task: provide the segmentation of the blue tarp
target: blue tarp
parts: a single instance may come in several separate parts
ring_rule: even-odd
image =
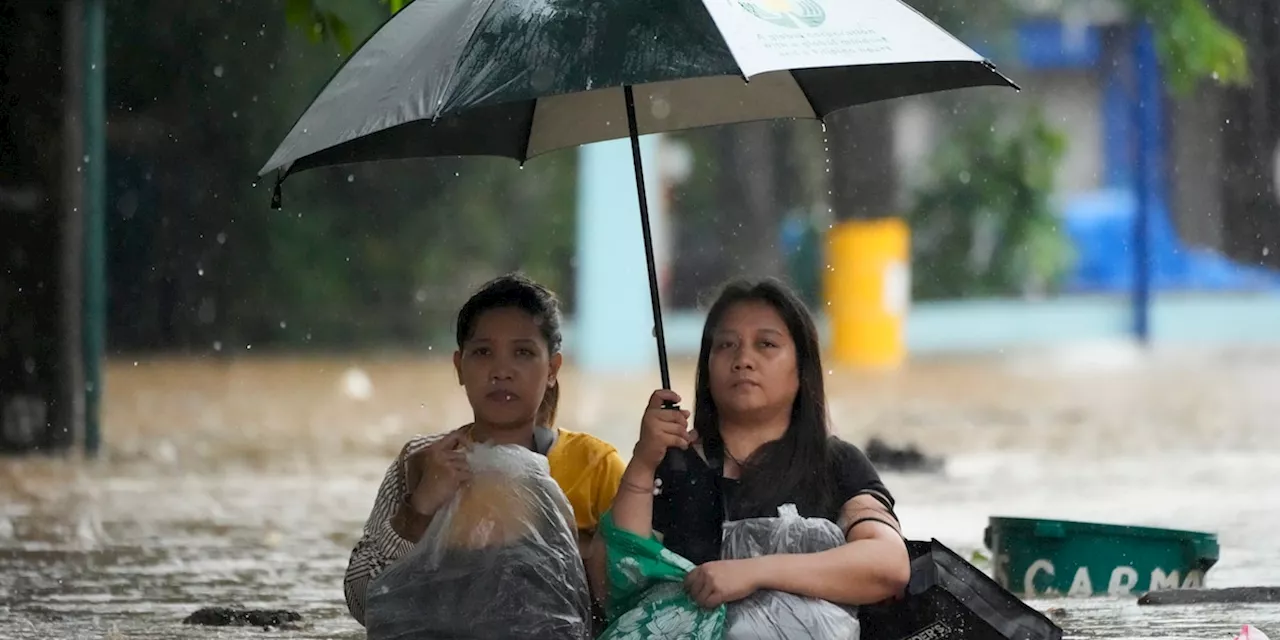
[[[1098,293],[1128,293],[1133,287],[1134,264],[1133,247],[1133,230],[1137,199],[1130,190],[1105,190],[1073,198],[1064,206],[1063,217],[1065,228],[1075,247],[1078,260],[1067,282],[1067,291]],[[1280,291],[1280,272],[1233,262],[1211,250],[1187,247],[1177,235],[1171,224],[1167,206],[1158,202],[1153,205],[1150,221],[1151,291]]]

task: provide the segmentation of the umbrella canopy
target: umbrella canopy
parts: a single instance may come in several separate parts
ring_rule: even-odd
[[[321,166],[418,157],[484,155],[524,160],[549,151],[630,136],[634,162],[660,369],[664,388],[670,383],[638,135],[768,119],[819,119],[836,110],[879,100],[974,86],[1016,87],[979,54],[899,0],[416,0],[396,14],[349,58],[311,104],[259,173],[278,171],[273,206],[280,206],[280,183],[290,173]]]
[[[900,0],[416,0],[400,11],[354,53],[320,93],[260,171],[288,173],[314,167],[376,160],[438,156],[489,155],[524,160],[550,151],[629,136],[623,87],[633,86],[636,106],[635,123],[639,135],[740,122],[785,118],[821,118],[838,109],[891,98],[975,86],[1015,86],[981,56]]]

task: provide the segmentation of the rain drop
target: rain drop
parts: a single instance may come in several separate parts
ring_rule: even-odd
[[[221,245],[225,244],[227,238],[225,232],[219,232],[216,237],[216,241]]]
[[[283,329],[287,328],[287,322],[282,320],[281,322],[280,320],[279,326],[282,330]]]
[[[87,164],[91,162],[91,160],[90,156],[86,154],[87,155],[84,155],[82,159],[83,163]]]
[[[354,174],[349,174],[347,177],[347,181],[348,183],[352,183],[356,180]]]
[[[215,351],[221,351],[222,349],[222,343],[219,341],[214,341],[212,346]]]
[[[204,271],[202,267],[198,267],[197,271],[197,275],[202,277],[204,275]]]
[[[222,65],[218,65],[214,67],[213,72],[216,77],[221,78],[224,76],[225,70]]]
[[[250,344],[246,344],[246,350],[250,350],[252,349],[252,345]]]
[[[1261,251],[1263,257],[1265,257],[1269,256],[1270,252],[1270,248],[1266,246],[1264,246]]]

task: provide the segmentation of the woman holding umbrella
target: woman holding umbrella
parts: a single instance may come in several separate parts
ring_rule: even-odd
[[[702,336],[697,368],[694,429],[688,430],[689,411],[663,407],[682,399],[669,389],[654,392],[642,418],[641,433],[611,510],[616,527],[642,537],[658,536],[665,547],[698,565],[684,583],[693,600],[707,608],[738,601],[759,590],[775,590],[852,606],[876,603],[901,595],[911,574],[908,554],[893,508],[894,500],[861,450],[829,434],[819,343],[814,323],[800,300],[780,283],[766,281],[757,283],[739,282],[728,284],[710,310]],[[827,519],[840,525],[847,543],[822,553],[721,560],[722,523],[730,520],[777,516],[779,506],[795,504],[801,516]]]

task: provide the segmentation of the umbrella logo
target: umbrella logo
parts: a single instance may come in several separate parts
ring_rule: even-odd
[[[745,11],[760,19],[780,27],[793,28],[811,28],[819,26],[825,21],[826,14],[819,0],[731,0]]]

